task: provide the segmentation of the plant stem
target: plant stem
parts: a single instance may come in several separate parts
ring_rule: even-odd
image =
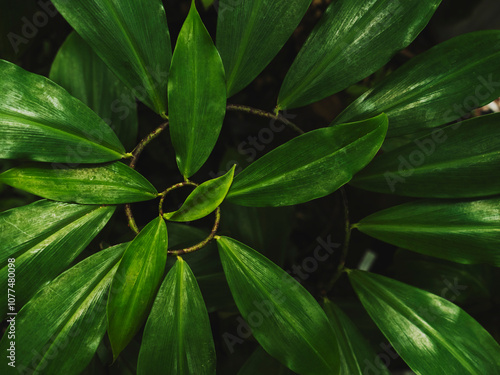
[[[168,253],[170,255],[177,255],[177,256],[186,254],[194,252],[204,247],[215,238],[218,229],[220,224],[220,207],[216,207],[218,208],[215,211],[215,216],[216,216],[214,225],[211,232],[207,238],[201,242],[191,247],[182,249],[180,250],[169,250]]]
[[[345,227],[345,236],[340,260],[336,271],[333,277],[328,285],[326,289],[325,294],[329,292],[333,287],[336,282],[340,277],[345,269],[346,258],[347,258],[350,241],[352,228],[350,224],[349,206],[346,192],[344,187],[341,187],[340,190],[341,195],[344,209]]]
[[[299,134],[304,134],[304,131],[297,126],[282,115],[278,113],[276,114],[259,109],[254,108],[247,106],[242,105],[228,104],[227,106],[227,110],[232,111],[236,111],[245,112],[254,115],[275,120],[279,121],[288,126]]]
[[[148,135],[139,142],[132,152],[132,157],[129,166],[130,168],[135,169],[136,165],[141,154],[145,147],[154,139],[164,130],[168,127],[168,121],[159,126]],[[129,226],[135,234],[139,234],[139,230],[135,221],[130,204],[125,204],[125,213],[127,217]]]
[[[162,217],[164,215],[163,210],[163,203],[165,198],[168,193],[176,189],[186,186],[191,186],[198,187],[199,185],[191,181],[187,180],[186,181],[176,184],[166,189],[166,190],[159,194],[161,197],[159,204],[159,212]]]

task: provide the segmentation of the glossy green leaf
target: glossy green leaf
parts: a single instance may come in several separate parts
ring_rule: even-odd
[[[157,195],[156,189],[139,173],[119,161],[111,164],[86,166],[75,168],[67,168],[63,166],[59,170],[58,165],[50,165],[40,164],[10,169],[0,175],[0,182],[45,198],[66,202],[73,202],[85,204],[115,204],[136,202],[154,199]]]
[[[360,221],[356,226],[362,232],[386,242],[427,255],[467,264],[487,263],[496,266],[500,266],[500,250],[499,246],[500,230],[500,198],[496,197],[488,199],[458,201],[428,200],[413,202],[390,208],[371,215]]]
[[[235,165],[233,168],[223,176],[207,181],[196,188],[188,197],[179,210],[169,213],[164,214],[164,218],[168,220],[184,222],[198,220],[212,213],[224,200],[228,192],[233,180]]]
[[[335,332],[336,332],[340,351],[341,365],[340,375],[366,375],[367,364],[375,361],[377,354],[367,341],[361,334],[356,326],[342,310],[331,301],[325,299],[324,309]],[[384,375],[391,375],[385,366],[383,369],[376,365],[377,374]]]
[[[324,312],[314,298],[289,274],[260,254],[242,243],[227,237],[218,237],[217,241],[223,268],[236,304],[243,317],[249,325],[256,339],[266,351],[292,370],[301,374],[338,374],[340,365],[338,347],[334,333]]]
[[[286,375],[295,374],[289,370],[289,369],[267,353],[262,347],[255,350],[240,370],[237,375]]]
[[[11,340],[15,342],[15,367],[5,366],[6,358],[2,366],[2,374],[52,374],[79,375],[90,362],[106,330],[105,309],[108,288],[116,270],[116,266],[126,246],[122,244],[102,251],[84,260],[62,274],[36,294],[34,298],[23,308],[15,318],[15,338],[5,334],[0,343],[1,353],[7,353],[11,344]]]
[[[115,360],[120,353],[127,345],[140,328],[146,319],[154,300],[165,269],[167,254],[168,237],[167,228],[163,219],[159,217],[149,223],[127,247],[112,283],[112,290],[117,292],[110,295],[107,306],[108,333]]]
[[[170,132],[172,141],[176,154],[178,167],[185,177],[189,177],[196,173],[208,158],[217,141],[224,119],[226,108],[226,94],[224,68],[218,52],[196,9],[194,0],[190,11],[180,32],[173,55],[168,87]]]
[[[341,123],[367,118],[384,111],[390,119],[388,137],[410,134],[425,128],[430,128],[449,123],[468,114],[474,109],[489,103],[500,96],[500,81],[497,73],[500,68],[500,30],[492,30],[464,34],[449,40],[412,59],[380,83],[359,98],[337,117],[334,123]]]
[[[365,121],[356,123],[344,124],[333,127],[317,129],[295,138],[265,155],[252,164],[235,177],[227,198],[232,203],[248,206],[279,206],[292,205],[305,202],[328,195],[350,181],[354,174],[366,166],[376,154],[382,144],[387,130],[388,122],[387,116],[383,114]]]
[[[0,213],[0,293],[2,293],[0,312],[4,316],[8,307],[7,300],[7,288],[15,289],[16,310],[22,306],[43,286],[52,280],[70,265],[73,261],[102,229],[111,217],[116,207],[111,206],[105,207],[71,204],[41,200],[31,204]],[[8,285],[8,259],[15,259],[15,272],[16,276],[14,288]]]
[[[138,122],[136,105],[132,91],[125,86],[111,71],[89,46],[77,33],[72,32],[59,50],[52,65],[50,73],[50,79],[65,88],[72,95],[87,105],[103,119],[108,123],[126,147],[132,149],[136,143]]]
[[[6,61],[0,60],[0,148],[0,158],[66,163],[70,164],[103,162],[117,160],[125,156],[125,151],[116,135],[106,123],[80,101],[73,97],[65,90],[46,78],[26,71],[19,67]]]
[[[285,1],[263,0],[244,0],[237,2],[233,0],[220,0],[218,11],[217,38],[217,47],[220,52],[226,71],[228,98],[241,90],[254,80],[257,76],[273,59],[296,29],[311,3],[311,0],[291,0]]]
[[[88,43],[119,79],[129,87],[141,101],[160,114],[165,114],[168,71],[171,57],[171,48],[169,32],[165,12],[161,0],[137,0],[131,1],[109,0],[54,0],[53,3],[63,16],[83,39]]]
[[[424,28],[442,0],[431,0],[427,1],[415,0],[398,1],[388,0],[339,0],[330,4],[299,53],[285,79],[279,95],[278,104],[279,108],[295,108],[315,102],[341,91],[375,72],[389,61],[392,56],[410,44]]]
[[[357,294],[366,310],[397,352],[417,375],[468,374],[480,375],[497,373],[500,366],[500,346],[483,327],[462,309],[450,302],[436,295],[382,276],[362,271],[351,271],[348,276]]]
[[[145,328],[139,357],[138,370],[139,375],[159,374],[186,375],[197,374],[201,375],[210,374],[215,375],[215,349],[207,311],[199,288],[194,275],[186,262],[179,258],[167,275],[158,293]]]
[[[384,193],[390,193],[407,196],[433,198],[469,198],[495,195],[500,193],[500,176],[498,169],[500,162],[500,113],[470,119],[461,123],[447,126],[415,140],[409,144],[377,157],[362,171],[355,176],[350,184],[364,189]]]

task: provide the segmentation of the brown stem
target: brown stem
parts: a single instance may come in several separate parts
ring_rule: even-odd
[[[244,112],[258,116],[267,118],[279,121],[288,126],[295,131],[300,134],[304,134],[304,131],[292,122],[290,121],[281,114],[276,114],[265,111],[247,106],[242,105],[228,104],[227,106],[227,110],[232,111],[237,111]]]
[[[165,198],[168,193],[176,189],[180,188],[184,186],[191,186],[198,187],[199,185],[191,181],[187,180],[186,181],[176,184],[168,188],[163,192],[159,194],[161,197],[159,204],[159,212],[162,217],[164,215],[163,210],[163,203]]]
[[[129,166],[130,168],[135,169],[136,165],[141,154],[145,147],[154,139],[164,130],[168,127],[168,121],[167,121],[154,130],[139,142],[132,152],[132,157]],[[128,221],[129,227],[133,230],[135,234],[139,234],[139,230],[132,212],[131,205],[126,203],[125,207],[125,211]]]

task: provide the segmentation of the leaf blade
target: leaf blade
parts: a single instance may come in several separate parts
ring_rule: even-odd
[[[201,293],[194,275],[186,262],[179,258],[167,275],[159,291],[147,323],[139,356],[138,374],[167,373],[184,375],[195,374],[215,374],[215,350],[207,311]]]
[[[166,265],[168,240],[167,228],[163,219],[160,217],[150,222],[128,246],[123,256],[112,283],[112,289],[117,292],[110,295],[107,305],[108,334],[111,344],[114,360],[127,345],[143,324],[152,305]]]
[[[423,254],[465,264],[487,263],[495,266],[500,266],[500,254],[498,250],[498,237],[500,233],[500,198],[495,197],[487,199],[458,201],[428,200],[413,202],[393,207],[373,214],[361,220],[356,227],[364,233],[381,240]]]
[[[218,52],[196,9],[196,4],[192,2],[191,9],[180,32],[173,55],[168,88],[170,132],[179,170],[187,179],[199,170],[211,154],[219,135],[226,112],[226,94],[224,69]]]
[[[384,111],[389,116],[391,123],[387,137],[394,137],[414,133],[420,130],[446,124],[465,116],[474,109],[487,104],[500,96],[500,85],[496,80],[495,72],[500,68],[499,60],[500,52],[500,32],[496,30],[475,32],[461,35],[436,46],[408,62],[378,85],[361,96],[334,120],[334,124],[369,117],[376,105],[377,112]]]
[[[129,203],[154,199],[157,195],[157,191],[144,177],[134,170],[122,163],[117,162],[105,165],[87,166],[76,168],[65,168],[57,169],[57,165],[53,166],[45,165],[38,165],[13,168],[0,174],[0,181],[6,184],[45,198],[66,202],[72,202],[84,204],[114,204]]]
[[[72,32],[60,48],[52,64],[49,77],[53,81],[65,88],[69,93],[83,102],[109,124],[126,147],[132,149],[136,142],[138,124],[137,109],[132,91],[125,86],[111,71],[89,46],[76,32]],[[124,100],[125,96],[129,101]]]
[[[217,38],[216,43],[224,64],[227,75],[227,85],[228,97],[234,95],[245,87],[267,66],[282,47],[298,25],[309,7],[311,0],[291,0],[284,3],[276,1],[262,0],[245,0],[236,5],[230,0],[220,0],[217,30]]]
[[[395,2],[391,0],[372,0],[361,2],[354,0],[342,0],[330,4],[297,56],[286,76],[279,94],[278,107],[283,109],[300,107],[323,99],[340,91],[370,75],[387,63],[393,55],[409,45],[423,29],[441,2],[441,0]]]
[[[223,201],[227,194],[232,183],[235,169],[235,165],[225,175],[205,182],[196,188],[187,198],[179,210],[164,214],[164,218],[167,220],[184,222],[198,220],[212,213]]]
[[[294,279],[284,271],[254,250],[239,242],[227,237],[218,237],[217,242],[224,271],[237,306],[245,320],[249,323],[255,337],[267,352],[294,371],[305,374],[314,374],[337,373],[340,367],[337,344],[334,338],[334,333],[329,324],[326,315],[312,296]],[[257,321],[253,320],[256,316],[261,316]]]
[[[126,84],[142,102],[159,114],[164,115],[166,111],[166,98],[168,69],[171,57],[170,37],[164,8],[160,0],[138,0],[126,3],[115,0],[75,0],[70,3],[65,0],[54,0],[53,2],[57,9],[78,33],[94,50],[122,82]]]
[[[445,299],[419,289],[382,276],[356,270],[349,272],[349,278],[359,298],[376,324],[408,365],[418,374],[436,374],[449,371],[472,374],[494,373],[500,365],[500,347],[487,331],[463,310]],[[477,344],[481,342],[481,350]]]
[[[386,116],[383,114],[369,120],[358,123],[344,124],[331,128],[323,128],[312,131],[295,138],[260,158],[236,176],[227,196],[227,200],[240,205],[257,206],[282,206],[302,203],[328,195],[350,181],[353,175],[363,168],[375,155],[382,144],[387,129],[388,121]],[[326,173],[336,173],[330,178],[325,178]]]
[[[0,60],[0,71],[2,75],[0,86],[0,158],[13,159],[22,159],[35,161],[69,163],[93,163],[117,160],[126,156],[123,146],[110,127],[92,111],[62,88],[46,78],[26,71],[19,67],[4,60]]]

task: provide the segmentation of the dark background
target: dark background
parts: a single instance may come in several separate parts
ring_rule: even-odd
[[[344,242],[344,216],[340,194],[336,192],[328,197],[291,208],[275,209],[252,209],[224,205],[222,232],[245,241],[288,270],[310,256],[317,245],[317,237],[339,243]],[[354,231],[347,263],[348,267],[355,268],[366,253],[371,252],[376,255],[372,270],[423,288],[440,295],[446,286],[444,279],[465,286],[454,301],[481,322],[499,340],[500,334],[498,280],[498,270],[481,266],[464,266],[427,257],[401,250]],[[399,53],[381,70],[349,89],[307,107],[291,111],[295,123],[305,131],[325,126],[353,100],[365,90],[414,56],[447,39],[467,32],[485,29],[500,29],[500,2],[496,0],[471,1],[457,0],[444,0],[428,26],[412,45]],[[21,36],[23,25],[41,9],[38,1],[0,0],[0,58],[16,63],[28,71],[47,76],[56,53],[72,29],[60,15],[50,16],[46,25],[39,28],[16,52],[7,36],[10,32]],[[229,100],[230,103],[243,104],[270,111],[274,108],[281,83],[300,47],[330,0],[315,0],[303,21],[280,53],[249,87]],[[227,170],[227,161],[236,160],[241,168],[246,166],[245,155],[238,154],[237,147],[250,136],[257,136],[260,129],[269,125],[269,121],[244,114],[229,112],[217,145],[209,161],[192,179],[199,183],[211,178],[210,172]],[[152,182],[159,191],[182,180],[176,168],[174,154],[167,134],[163,134],[148,146],[139,163],[138,170]],[[221,373],[234,374],[256,346],[252,338],[235,347],[236,353],[230,353],[222,338],[223,331],[235,334],[237,323],[235,310],[228,301],[228,307],[210,315],[218,352],[218,361]],[[361,308],[346,279],[342,277],[333,290],[333,299],[340,304],[381,353],[380,344],[385,341]],[[405,198],[367,192],[346,186],[352,222],[356,222],[369,214],[409,200]],[[100,248],[130,240],[133,236],[127,225],[123,209],[119,209],[103,232],[82,256],[86,256]],[[336,255],[322,264],[304,280],[304,285],[316,296],[320,296],[339,263]],[[178,1],[164,0],[173,44],[188,12],[191,1]],[[5,186],[0,186],[0,211],[30,203],[39,198]],[[139,138],[144,137],[161,123],[161,119],[145,106],[139,103]],[[156,216],[156,202],[132,205],[140,228]],[[88,373],[99,373],[104,370],[116,373],[129,373],[133,354],[126,354],[127,360],[118,361],[111,369],[102,366],[90,369]],[[295,136],[294,132],[288,129],[280,133],[261,151],[257,151],[259,157]],[[199,10],[206,25],[214,38],[217,13],[213,7],[206,10],[199,4]],[[172,193],[165,209],[177,207],[190,190]],[[210,228],[213,217],[191,224],[204,230]],[[406,368],[401,360],[394,360],[390,366],[393,371]],[[17,164],[13,161],[0,161],[0,172]]]

